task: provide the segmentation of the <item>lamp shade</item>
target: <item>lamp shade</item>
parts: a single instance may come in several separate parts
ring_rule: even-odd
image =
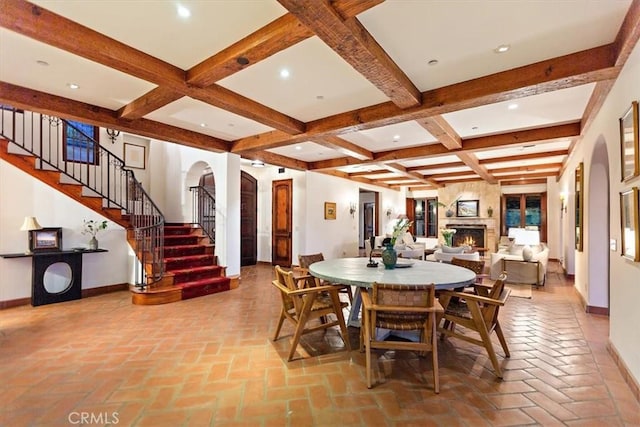
[[[509,228],[508,233],[508,238],[513,239],[515,239],[516,238],[518,233],[522,230],[525,230],[521,228],[511,227],[513,228]]]
[[[22,225],[20,229],[22,231],[28,231],[42,229],[41,225],[38,223],[37,219],[33,216],[28,216],[26,217],[25,217]]]
[[[536,245],[540,244],[539,232],[534,230],[523,230],[521,229],[516,235],[515,239],[515,243],[519,245]]]

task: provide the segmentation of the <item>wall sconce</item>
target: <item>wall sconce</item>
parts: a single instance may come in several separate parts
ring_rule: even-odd
[[[566,213],[567,211],[566,201],[567,195],[565,192],[561,192],[560,195],[561,207],[561,211],[562,213]]]
[[[389,219],[391,217],[393,213],[392,208],[387,208],[386,211],[386,215]]]
[[[114,144],[116,140],[116,138],[120,135],[120,131],[119,130],[109,129],[107,127],[106,132],[111,140],[112,144]]]
[[[352,217],[355,217],[356,208],[357,208],[355,201],[350,203],[349,213],[350,213]]]

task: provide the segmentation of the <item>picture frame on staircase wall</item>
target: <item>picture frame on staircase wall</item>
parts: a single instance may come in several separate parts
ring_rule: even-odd
[[[129,168],[141,169],[145,169],[146,146],[144,146],[128,143],[124,143],[124,158],[125,166]]]
[[[624,183],[640,175],[640,171],[639,120],[639,108],[638,101],[633,101],[631,106],[619,120],[620,132],[621,158],[621,179]]]

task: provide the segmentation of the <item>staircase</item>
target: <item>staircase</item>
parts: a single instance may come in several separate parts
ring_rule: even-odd
[[[225,268],[217,265],[213,239],[207,236],[198,225],[173,224],[167,226],[161,213],[136,179],[132,171],[126,168],[123,161],[88,137],[97,147],[96,157],[101,161],[91,165],[65,162],[59,154],[65,149],[62,139],[62,125],[74,126],[64,120],[0,106],[0,159],[5,161],[121,226],[127,230],[127,239],[140,261],[140,268],[136,268],[136,284],[131,287],[132,303],[144,305],[162,304],[212,294],[230,289],[230,279],[225,276]]]

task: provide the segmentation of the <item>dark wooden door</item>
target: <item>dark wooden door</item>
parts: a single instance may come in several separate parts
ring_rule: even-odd
[[[291,266],[292,260],[292,180],[281,180],[272,182],[272,264],[287,267]]]
[[[255,265],[257,260],[257,180],[247,173],[241,170],[241,266]]]

